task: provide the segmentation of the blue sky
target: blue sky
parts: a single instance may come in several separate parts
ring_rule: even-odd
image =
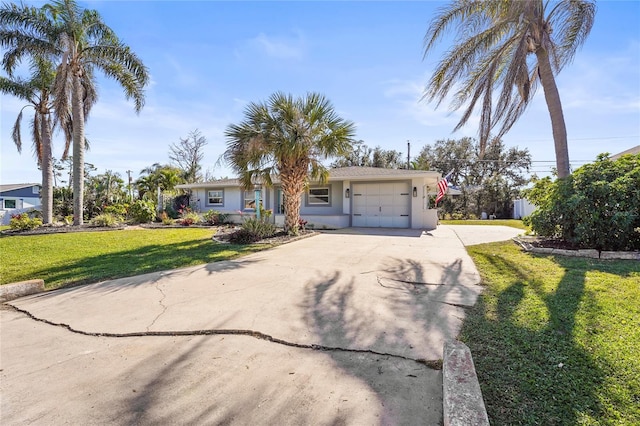
[[[146,92],[146,105],[138,116],[115,82],[99,78],[99,101],[92,111],[85,131],[92,145],[85,159],[96,166],[99,173],[110,170],[137,178],[140,170],[154,163],[168,163],[168,147],[196,128],[208,139],[203,166],[218,177],[234,175],[229,168],[215,164],[227,145],[223,133],[228,124],[241,121],[247,102],[265,100],[277,90],[297,96],[310,91],[319,92],[329,98],[340,115],[356,124],[358,137],[371,147],[400,150],[406,156],[407,141],[411,142],[411,154],[415,156],[424,145],[443,139],[477,135],[476,116],[464,129],[452,134],[460,113],[449,111],[445,103],[436,110],[434,105],[419,100],[443,49],[423,60],[422,40],[431,18],[442,2],[428,1],[396,2],[341,2],[93,1],[80,3],[83,7],[96,9],[121,38],[144,60],[152,78]],[[572,64],[568,65],[557,78],[568,131],[570,159],[574,168],[594,159],[601,152],[617,153],[640,144],[640,1],[599,1],[594,29]],[[550,121],[541,87],[531,107],[503,139],[507,146],[528,147],[535,163],[533,170],[545,174],[555,163]],[[0,183],[40,182],[40,175],[27,140],[20,156],[10,138],[11,128],[22,105],[17,99],[1,95]],[[61,155],[62,134],[54,137],[54,155]],[[24,126],[23,137],[28,138],[28,129]]]

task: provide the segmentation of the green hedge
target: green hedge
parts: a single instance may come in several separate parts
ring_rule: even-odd
[[[525,221],[537,235],[560,239],[580,248],[594,248],[600,250],[640,250],[640,155],[625,155],[614,161],[601,154],[595,162],[582,166],[567,178],[553,181],[549,178],[540,179],[526,196],[537,208]]]

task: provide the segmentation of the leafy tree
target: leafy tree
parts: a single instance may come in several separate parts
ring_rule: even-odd
[[[467,218],[480,215],[483,211],[495,214],[498,217],[510,217],[512,200],[518,196],[521,189],[529,181],[523,174],[531,167],[531,157],[527,149],[519,149],[515,147],[507,149],[502,141],[496,138],[492,139],[481,156],[480,143],[471,138],[463,138],[459,140],[439,140],[432,146],[426,144],[414,161],[419,169],[439,170],[443,175],[450,173],[449,182],[457,185],[462,193],[460,197],[445,197],[441,207],[446,214]]]
[[[182,170],[183,178],[186,183],[192,183],[202,181],[201,171],[202,167],[201,163],[204,157],[203,147],[207,144],[206,138],[196,129],[188,134],[187,138],[184,139],[180,138],[179,142],[170,145],[169,158],[176,166]]]
[[[397,169],[407,167],[404,162],[402,153],[394,150],[385,150],[378,146],[372,149],[361,140],[352,144],[352,150],[334,161],[330,167],[349,167],[353,166],[362,167],[371,167]]]
[[[119,173],[115,173],[108,169],[105,173],[94,176],[90,176],[86,181],[85,188],[85,210],[89,218],[104,213],[104,208],[108,206],[125,202],[127,199],[127,193],[124,181]]]
[[[527,219],[533,230],[539,235],[560,239],[579,247],[603,250],[640,250],[640,155],[625,155],[614,161],[610,160],[606,154],[601,154],[594,163],[586,164],[575,171],[569,178],[553,181],[548,177],[537,181],[532,189],[528,191],[527,198],[538,207]]]
[[[372,158],[373,149],[368,146],[361,140],[352,143],[352,149],[342,156],[336,159],[331,165],[332,168],[343,167],[350,167],[354,166],[361,167],[372,167]]]
[[[238,124],[229,125],[225,133],[228,141],[226,150],[223,157],[239,175],[245,188],[250,188],[255,182],[271,186],[273,176],[279,176],[284,196],[285,218],[285,231],[295,235],[298,231],[301,198],[310,179],[325,181],[328,177],[328,171],[321,162],[325,158],[344,155],[350,150],[355,129],[354,124],[339,117],[330,102],[322,95],[315,93],[309,93],[304,97],[296,98],[279,92],[270,96],[266,103],[250,103],[245,111],[245,120]]]
[[[453,29],[456,33],[456,45],[448,50],[428,83],[424,97],[430,101],[437,100],[438,105],[453,91],[452,108],[457,110],[464,105],[465,110],[455,130],[466,124],[477,104],[481,99],[479,132],[481,153],[488,142],[492,131],[497,128],[497,137],[501,138],[525,111],[537,88],[538,82],[542,85],[551,119],[559,178],[564,178],[570,174],[567,137],[561,102],[554,76],[572,60],[577,50],[585,41],[593,25],[596,9],[593,1],[581,0],[550,2],[539,0],[506,1],[501,0],[456,0],[443,8],[431,23],[424,40],[425,58],[447,31]],[[494,90],[499,92],[497,104],[493,104]]]
[[[71,108],[72,131],[74,162],[74,225],[83,224],[84,160],[85,143],[84,130],[85,118],[97,98],[93,71],[100,70],[108,77],[115,79],[124,89],[126,97],[134,99],[136,112],[140,111],[144,103],[143,90],[149,79],[147,70],[140,59],[117,36],[104,22],[97,11],[83,9],[73,0],[55,0],[38,10],[31,7],[11,5],[2,8],[0,16],[2,27],[0,42],[7,50],[4,57],[6,69],[12,70],[24,55],[58,58],[59,64],[57,68],[54,95],[54,108],[60,118]]]
[[[372,167],[395,169],[406,168],[406,164],[403,159],[403,155],[401,152],[394,150],[385,150],[377,146],[373,151],[372,156]]]
[[[12,139],[19,153],[22,148],[21,123],[24,109],[28,107],[35,109],[31,124],[31,131],[33,139],[33,151],[42,174],[42,192],[41,190],[43,223],[47,224],[52,223],[53,215],[53,199],[54,175],[52,149],[52,138],[53,128],[56,121],[52,119],[53,108],[51,92],[55,78],[55,72],[50,61],[35,56],[31,62],[31,77],[27,80],[17,77],[11,78],[0,76],[0,92],[12,95],[28,103],[20,111],[15,122],[12,133]],[[67,137],[63,156],[67,155],[70,143],[70,135],[69,128],[65,127]],[[66,125],[70,122],[63,119]]]

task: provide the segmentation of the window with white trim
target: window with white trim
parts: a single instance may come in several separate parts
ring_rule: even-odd
[[[39,194],[40,192],[40,187],[38,186],[33,186],[32,189],[32,193],[35,194]]]
[[[309,188],[308,192],[307,203],[309,205],[321,206],[322,205],[330,205],[330,187],[316,187],[314,188]]]
[[[7,209],[15,209],[17,204],[15,199],[5,199],[4,202],[4,208]]]
[[[243,205],[243,209],[246,210],[254,210],[256,209],[256,205],[255,192],[253,191],[244,191]],[[263,205],[262,195],[262,191],[260,191],[260,197],[259,201],[260,205]]]
[[[207,193],[207,205],[217,206],[221,206],[224,205],[224,190],[220,189],[221,190],[208,190]]]

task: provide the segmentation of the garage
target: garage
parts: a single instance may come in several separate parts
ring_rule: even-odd
[[[410,211],[411,207],[410,182],[382,182],[380,183],[352,183],[353,197],[352,226],[357,227],[375,227],[406,228],[410,228]]]

